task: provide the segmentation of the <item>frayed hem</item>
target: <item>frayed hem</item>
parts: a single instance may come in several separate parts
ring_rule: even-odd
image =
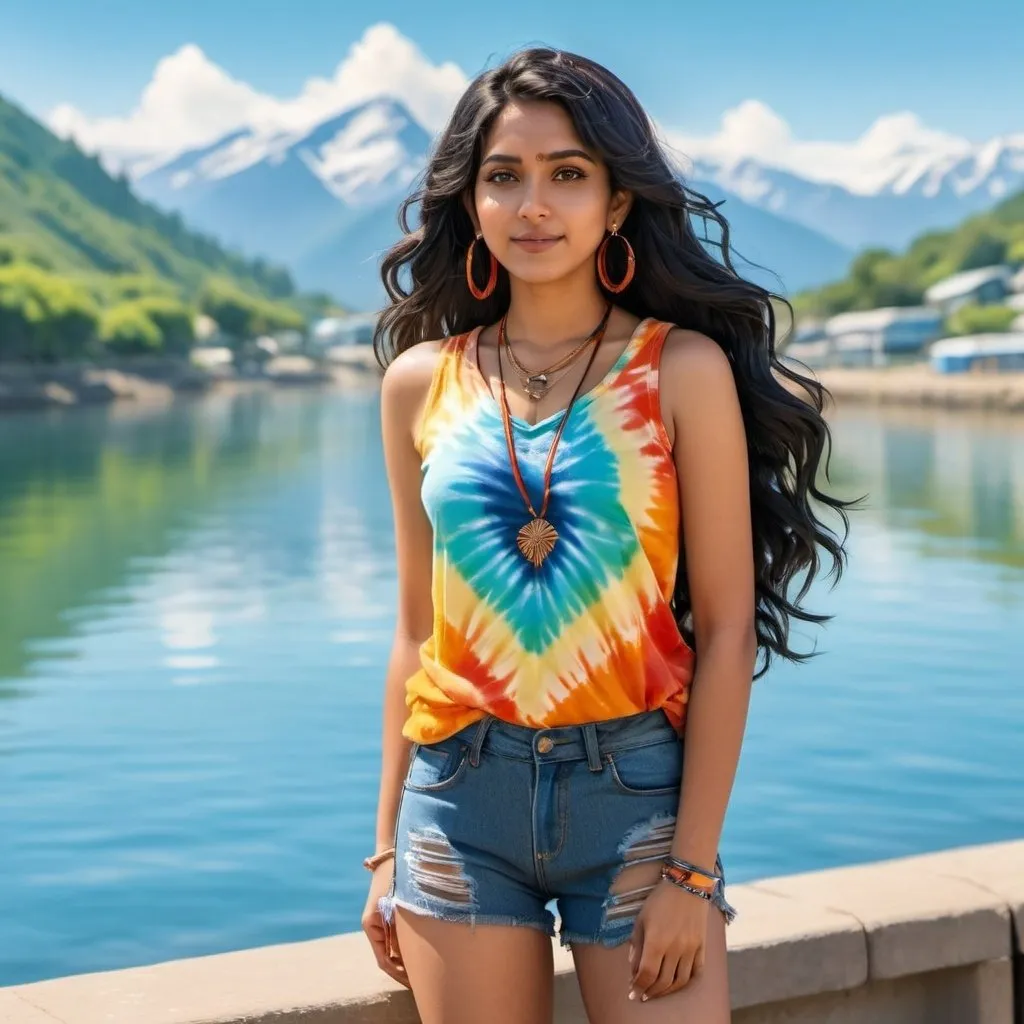
[[[614,948],[632,939],[632,931],[623,933],[603,934],[587,934],[571,932],[560,930],[558,933],[560,944],[564,947],[574,944],[585,945],[599,945],[609,948]],[[737,917],[737,911],[724,899],[724,894],[720,890],[711,902],[722,914],[727,927]]]
[[[393,918],[395,907],[400,907],[412,913],[448,922],[475,926],[480,925],[529,927],[540,931],[552,938],[556,935],[552,921],[545,922],[521,919],[505,915],[450,912],[428,904],[421,904],[391,896],[381,898],[378,902],[378,906],[386,921],[390,922]],[[386,899],[388,906],[386,910],[382,905]]]
[[[598,945],[608,948],[615,948],[629,941],[632,936],[632,931],[620,934],[604,935],[596,935],[561,931],[559,934],[560,946],[569,947],[574,944],[579,945]]]

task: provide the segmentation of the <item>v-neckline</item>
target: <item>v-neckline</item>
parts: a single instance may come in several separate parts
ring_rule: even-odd
[[[643,330],[653,318],[647,317],[639,321],[619,356],[600,379],[590,388],[578,396],[573,406],[573,411],[585,406],[611,386],[634,354],[642,339]],[[476,384],[500,413],[500,401],[491,388],[490,383],[484,375],[479,362],[479,338],[485,325],[480,325],[470,331],[463,352],[472,352],[471,365],[468,369]],[[511,413],[510,418],[517,428],[525,432],[534,432],[559,421],[566,411],[564,407],[533,423]]]

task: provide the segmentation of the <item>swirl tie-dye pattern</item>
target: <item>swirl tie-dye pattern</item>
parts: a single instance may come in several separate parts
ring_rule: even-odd
[[[423,461],[422,501],[433,528],[433,634],[420,648],[420,668],[407,682],[405,737],[424,744],[441,740],[486,714],[533,728],[599,721],[661,708],[681,733],[695,656],[682,637],[670,608],[678,562],[679,506],[675,466],[659,412],[658,375],[661,348],[672,324],[650,319],[640,322],[618,360],[596,386],[579,397],[568,419],[554,462],[547,517],[560,537],[541,567],[531,565],[517,549],[517,532],[530,519],[510,468],[499,405],[475,363],[478,329],[445,340],[418,428],[416,442]],[[513,417],[517,455],[525,485],[538,508],[542,496],[544,467],[561,411],[532,425]]]

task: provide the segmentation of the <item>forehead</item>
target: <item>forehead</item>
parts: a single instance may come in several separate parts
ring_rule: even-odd
[[[586,148],[578,136],[567,112],[558,103],[537,101],[510,101],[496,117],[484,141],[484,155],[493,150],[527,156],[558,149],[571,147]]]

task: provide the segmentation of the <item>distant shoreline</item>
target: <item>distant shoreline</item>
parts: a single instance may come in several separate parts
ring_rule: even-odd
[[[926,363],[882,368],[820,368],[813,371],[814,376],[830,391],[836,402],[853,402],[882,405],[896,405],[939,408],[951,410],[977,410],[1014,413],[1024,413],[1024,372],[972,372],[957,374],[941,374],[934,371]]]
[[[83,407],[118,402],[151,405],[169,403],[178,396],[208,393],[317,386],[340,389],[377,386],[381,373],[370,352],[353,351],[352,358],[320,370],[299,365],[283,367],[280,373],[257,377],[220,376],[182,362],[159,360],[136,364],[124,363],[116,367],[0,365],[0,414],[46,409]],[[1024,413],[1024,372],[935,373],[926,363],[882,368],[817,368],[811,372],[831,393],[835,402],[1016,413]]]
[[[355,363],[320,369],[303,357],[283,357],[276,372],[255,376],[226,375],[208,371],[181,360],[158,359],[121,362],[112,366],[97,366],[85,364],[0,364],[0,414],[86,407],[119,403],[150,406],[168,404],[180,396],[202,395],[206,393],[306,387],[349,387],[379,381],[379,371],[360,360]]]

